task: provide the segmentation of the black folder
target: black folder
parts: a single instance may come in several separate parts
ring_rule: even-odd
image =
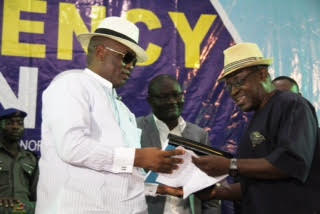
[[[201,156],[206,155],[217,155],[222,156],[227,158],[231,158],[234,156],[233,155],[227,152],[219,150],[214,148],[189,139],[175,135],[169,133],[168,137],[169,141],[169,144],[173,146],[182,146],[186,149],[188,149],[194,151],[196,154]]]

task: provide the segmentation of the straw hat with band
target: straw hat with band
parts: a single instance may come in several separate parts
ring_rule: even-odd
[[[132,50],[136,54],[138,62],[145,62],[148,58],[145,50],[138,45],[139,37],[139,29],[136,25],[121,17],[107,17],[101,22],[97,28],[94,33],[87,33],[78,35],[77,37],[82,46],[87,49],[90,41],[93,36],[100,36],[112,39],[126,46]]]
[[[241,43],[230,47],[224,51],[224,68],[223,73],[219,79],[217,80],[220,81],[224,79],[231,74],[239,70],[240,69],[257,65],[271,65],[273,61],[272,59],[268,59],[264,57],[261,51],[257,45],[253,43]]]

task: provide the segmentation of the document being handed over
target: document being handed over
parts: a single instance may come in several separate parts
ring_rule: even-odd
[[[180,164],[178,169],[171,174],[159,173],[156,179],[157,182],[173,187],[183,187],[183,193],[184,191],[183,199],[187,198],[191,194],[205,188],[215,184],[221,181],[228,176],[227,174],[222,176],[214,177],[209,176],[198,168],[192,162],[192,156],[198,156],[192,151],[184,148],[180,146],[175,149],[181,149],[186,151],[184,155],[178,157],[184,160],[183,164]]]

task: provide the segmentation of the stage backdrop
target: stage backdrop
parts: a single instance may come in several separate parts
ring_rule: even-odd
[[[244,125],[243,121],[247,116],[238,111],[225,91],[223,85],[216,82],[223,68],[223,56],[222,51],[235,43],[232,25],[224,14],[220,15],[223,10],[219,2],[187,0],[182,1],[164,0],[151,1],[135,0],[131,1],[73,0],[0,0],[0,8],[2,20],[0,28],[1,34],[0,79],[0,100],[3,108],[14,107],[22,109],[28,113],[25,123],[27,130],[22,146],[39,154],[41,127],[41,95],[50,82],[57,74],[66,70],[77,68],[84,68],[86,64],[85,51],[76,39],[77,34],[94,31],[100,21],[107,16],[124,16],[129,20],[135,23],[141,30],[141,39],[140,44],[146,49],[150,59],[142,64],[138,64],[127,85],[120,89],[119,93],[128,106],[138,117],[150,113],[150,108],[146,102],[147,86],[150,80],[158,74],[169,74],[175,76],[183,87],[186,101],[183,116],[186,120],[197,123],[209,132],[212,145],[231,152],[235,152],[237,141]]]

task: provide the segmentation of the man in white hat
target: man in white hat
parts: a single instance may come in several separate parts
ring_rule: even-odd
[[[138,45],[139,29],[132,23],[123,18],[117,17],[108,17],[102,21],[95,33],[91,33],[79,35],[78,39],[83,46],[88,48],[88,68],[81,70],[72,70],[64,72],[57,76],[43,93],[42,120],[42,133],[41,156],[39,164],[40,170],[40,175],[37,192],[38,198],[36,209],[36,214],[122,214],[127,213],[134,214],[147,213],[144,191],[144,180],[142,168],[148,169],[159,172],[171,173],[182,160],[171,156],[183,154],[182,150],[172,151],[162,151],[156,148],[140,148],[140,140],[141,130],[136,127],[135,117],[125,105],[117,97],[115,89],[125,84],[128,79],[136,63],[145,61],[147,56],[144,50]]]
[[[320,195],[320,158],[317,117],[314,108],[307,100],[295,93],[277,91],[271,81],[268,68],[272,61],[263,57],[262,53],[256,44],[248,43],[242,43],[231,47],[224,51],[225,59],[224,71],[220,79],[225,81],[225,85],[235,103],[243,111],[248,112],[253,111],[254,115],[241,139],[237,159],[228,159],[217,156],[209,156],[192,159],[194,163],[202,170],[212,177],[228,173],[231,176],[240,178],[240,183],[233,184],[229,187],[223,187],[208,188],[197,195],[203,199],[213,198],[230,200],[241,199],[242,214],[279,214],[288,213],[293,214],[320,213],[319,199]]]

